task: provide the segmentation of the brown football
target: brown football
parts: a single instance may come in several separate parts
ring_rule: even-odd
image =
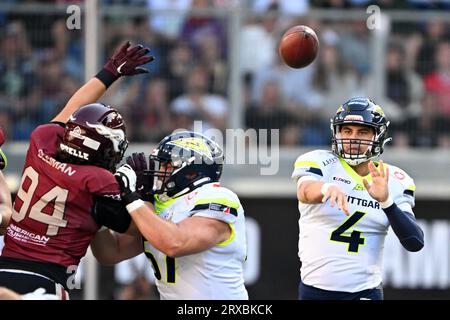
[[[292,27],[285,32],[282,37],[279,44],[279,54],[285,64],[293,68],[303,68],[313,62],[317,55],[319,46],[319,41],[317,35],[310,27],[302,25],[299,25]]]

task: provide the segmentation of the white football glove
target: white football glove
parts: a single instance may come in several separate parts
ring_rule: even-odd
[[[136,191],[136,187],[137,177],[135,171],[127,164],[125,164],[118,169],[115,174],[116,179],[120,185],[121,191],[124,194],[129,194]]]
[[[127,164],[122,166],[116,171],[115,176],[120,186],[121,192],[121,197],[128,211],[131,212],[139,208],[144,205],[143,201],[140,199],[140,195],[136,192],[136,188],[137,178],[135,171],[132,169],[130,165]]]

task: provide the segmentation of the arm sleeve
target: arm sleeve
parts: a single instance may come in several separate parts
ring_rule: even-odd
[[[424,234],[412,213],[403,210],[394,202],[390,207],[383,209],[389,221],[394,232],[398,238],[405,249],[412,252],[420,251],[424,245]]]
[[[131,222],[131,218],[128,212],[122,202],[111,198],[99,196],[95,196],[93,208],[91,214],[94,219],[99,225],[107,227],[117,232],[122,233],[126,232],[129,227]]]

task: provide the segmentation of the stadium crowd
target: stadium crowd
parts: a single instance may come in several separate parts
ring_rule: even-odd
[[[296,2],[255,0],[245,2],[252,13],[244,20],[240,36],[240,66],[242,74],[242,101],[245,111],[245,127],[250,128],[280,129],[281,145],[293,146],[327,145],[329,140],[329,110],[349,96],[373,94],[372,64],[373,54],[370,45],[370,32],[365,21],[339,23],[292,17],[303,14],[313,8],[361,7],[373,3],[369,1],[300,1]],[[220,16],[189,15],[190,10],[230,5],[234,2],[197,0],[172,1],[173,8],[163,1],[124,1],[104,0],[102,5],[125,4],[146,7],[150,9],[176,9],[177,14],[155,11],[154,15],[129,17],[105,14],[101,37],[102,52],[111,52],[125,38],[149,45],[156,58],[150,77],[127,80],[126,84],[112,89],[106,98],[106,102],[118,107],[133,126],[129,126],[130,140],[136,142],[157,141],[176,128],[190,128],[194,120],[202,120],[204,129],[211,127],[226,129],[229,112],[228,83],[230,67],[228,63],[230,48],[227,35],[228,21]],[[82,30],[67,30],[65,16],[8,13],[4,12],[0,18],[0,123],[10,140],[27,140],[32,128],[50,118],[84,80]],[[450,115],[448,75],[450,71],[450,47],[448,25],[445,21],[434,20],[424,23],[394,23],[385,58],[385,99],[381,103],[392,120],[391,125],[395,146],[434,147],[450,145],[449,121]],[[285,29],[294,24],[308,24],[320,35],[321,49],[317,61],[307,68],[298,70],[285,67],[277,56],[277,40]],[[425,5],[423,1],[405,1],[401,7],[398,1],[378,1],[379,4],[391,8],[411,8]],[[67,3],[70,1],[38,1],[46,3]],[[450,2],[442,0],[442,7]],[[258,43],[258,51],[251,44]]]

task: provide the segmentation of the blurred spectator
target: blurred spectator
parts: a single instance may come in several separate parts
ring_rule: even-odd
[[[271,16],[269,17],[264,17],[260,19],[256,18],[251,20],[243,26],[240,36],[240,56],[241,72],[252,76],[257,70],[266,68],[272,64],[277,57],[277,39],[275,35],[276,17]],[[254,50],[256,46],[259,50]]]
[[[307,68],[298,69],[294,69],[287,66],[279,59],[275,59],[275,62],[270,66],[257,71],[252,82],[252,101],[257,104],[262,103],[262,95],[264,83],[268,81],[279,82],[282,94],[285,99],[311,107],[317,106],[320,98],[312,88],[312,77],[315,71],[315,62]]]
[[[449,9],[450,7],[450,1],[448,0],[436,0],[432,1],[428,0],[410,0],[406,1],[411,5],[411,7],[418,9],[435,9],[433,10],[440,9]]]
[[[329,110],[336,108],[340,104],[352,97],[365,95],[365,78],[354,70],[345,65],[338,49],[334,42],[323,41],[318,58],[313,80],[314,88],[320,96],[320,105],[325,108],[324,117],[329,118]]]
[[[372,4],[376,4],[377,5],[382,9],[408,9],[409,7],[406,1],[390,0],[379,0],[375,1],[371,1]]]
[[[102,53],[113,52],[125,42],[129,40],[133,43],[141,43],[151,49],[151,53],[155,58],[151,65],[151,71],[150,77],[154,75],[158,76],[167,72],[167,62],[165,57],[168,56],[169,42],[166,38],[155,32],[151,29],[144,16],[138,16],[133,19],[115,19],[111,17],[105,21],[105,36],[104,34],[105,47]],[[148,77],[141,80],[145,81]]]
[[[133,140],[148,142],[157,142],[176,129],[172,120],[172,117],[170,113],[167,82],[162,79],[154,79],[146,85],[143,100],[139,99],[134,104],[132,111],[133,135]]]
[[[187,43],[183,41],[178,41],[174,48],[170,52],[168,56],[168,71],[166,75],[168,77],[169,85],[169,96],[171,100],[177,97],[183,93],[184,87],[183,81],[188,77],[194,61],[194,56],[192,51]]]
[[[23,97],[29,93],[34,82],[33,79],[33,67],[31,61],[32,50],[28,42],[26,32],[21,22],[15,21],[8,24],[4,36],[0,40],[0,50],[1,54],[0,65],[0,96],[2,99]]]
[[[418,54],[417,59],[416,69],[419,74],[423,76],[428,73],[435,68],[435,60],[432,58],[435,56],[436,48],[442,40],[443,41],[446,35],[445,32],[447,24],[440,20],[435,19],[428,21],[425,25],[425,30],[423,36],[423,42]]]
[[[32,49],[29,43],[26,30],[20,21],[12,21],[7,25],[4,33],[0,39],[0,109],[2,113],[2,121],[11,120],[10,125],[4,124],[11,139],[28,139],[30,130],[32,129],[35,113],[31,113],[29,109],[35,109],[34,104],[38,103],[37,91],[35,85],[36,81],[32,59]]]
[[[196,54],[200,54],[200,49],[199,44],[202,38],[208,35],[216,37],[218,42],[220,45],[220,56],[226,59],[227,41],[227,36],[225,27],[223,21],[203,13],[199,15],[194,15],[187,17],[182,27],[180,38],[188,42]],[[207,0],[193,0],[192,5],[192,11],[210,9],[213,5]]]
[[[440,137],[443,133],[442,130],[446,125],[445,120],[441,119],[436,111],[437,101],[436,97],[432,94],[426,94],[423,98],[421,112],[407,122],[405,127],[405,131],[401,133],[397,132],[394,136],[394,140],[404,141],[408,141],[409,145],[413,147],[422,147],[429,148],[438,146],[440,143]],[[407,132],[410,132],[409,136],[407,136]],[[398,143],[396,143],[397,147]]]
[[[385,91],[386,96],[389,100],[389,107],[385,107],[393,124],[401,126],[403,121],[405,121],[419,113],[421,108],[420,103],[423,93],[423,86],[421,78],[412,70],[406,67],[406,54],[403,46],[400,44],[392,44],[388,49],[386,56],[386,72]]]
[[[199,40],[200,58],[200,63],[207,69],[209,76],[209,92],[223,95],[227,95],[227,90],[228,70],[226,62],[221,58],[220,51],[220,47],[218,43],[218,39],[214,36],[209,34]]]
[[[350,7],[350,3],[346,0],[312,0],[312,3],[313,7],[332,8],[337,8],[335,9],[341,8],[339,9]]]
[[[317,59],[315,72],[313,76],[313,90],[317,96],[317,104],[314,108],[310,108],[307,113],[303,115],[304,120],[302,136],[302,144],[315,146],[327,144],[329,140],[329,127],[330,111],[336,108],[351,97],[362,96],[366,94],[367,79],[355,70],[345,65],[342,59],[337,46],[338,38],[327,36],[325,32],[321,48],[320,53]]]
[[[202,125],[204,130],[211,128],[216,128],[220,130],[224,130],[226,125],[227,106],[227,102],[223,96],[208,93],[208,75],[207,71],[204,67],[198,66],[192,69],[188,75],[188,77],[185,81],[186,86],[185,93],[174,100],[171,105],[172,110],[175,114],[175,118],[184,114],[189,116],[194,119],[202,121]]]
[[[172,39],[176,39],[179,35],[181,27],[186,15],[191,6],[192,0],[147,0],[147,5],[151,13],[150,20],[151,29],[164,35]]]
[[[427,92],[435,94],[437,98],[438,109],[440,114],[448,118],[450,117],[450,42],[442,42],[438,44],[434,58],[436,66],[435,71],[425,76],[424,81]]]
[[[79,81],[83,81],[84,73],[84,68],[82,68],[83,56],[81,39],[75,36],[81,32],[71,31],[73,30],[68,30],[64,19],[59,19],[52,25],[51,32],[53,40],[52,54],[54,58],[62,61],[64,71],[74,77]]]
[[[269,10],[277,10],[280,14],[287,15],[295,15],[299,16],[307,13],[309,9],[309,0],[298,0],[294,1],[290,0],[253,0],[253,10],[257,12],[265,12]]]
[[[286,109],[286,104],[280,90],[279,83],[270,80],[263,84],[261,105],[255,106],[251,106],[247,109],[245,117],[246,121],[246,125],[248,128],[259,129],[280,129],[280,134],[281,140],[283,140],[284,130],[289,124],[295,124],[295,120],[292,116]],[[268,138],[268,143],[270,143],[270,135]]]
[[[369,61],[372,61],[372,54],[369,48],[369,32],[365,20],[358,20],[347,25],[347,30],[342,33],[339,44],[340,49],[344,62],[348,65],[356,69],[360,74],[365,75],[369,72]]]

